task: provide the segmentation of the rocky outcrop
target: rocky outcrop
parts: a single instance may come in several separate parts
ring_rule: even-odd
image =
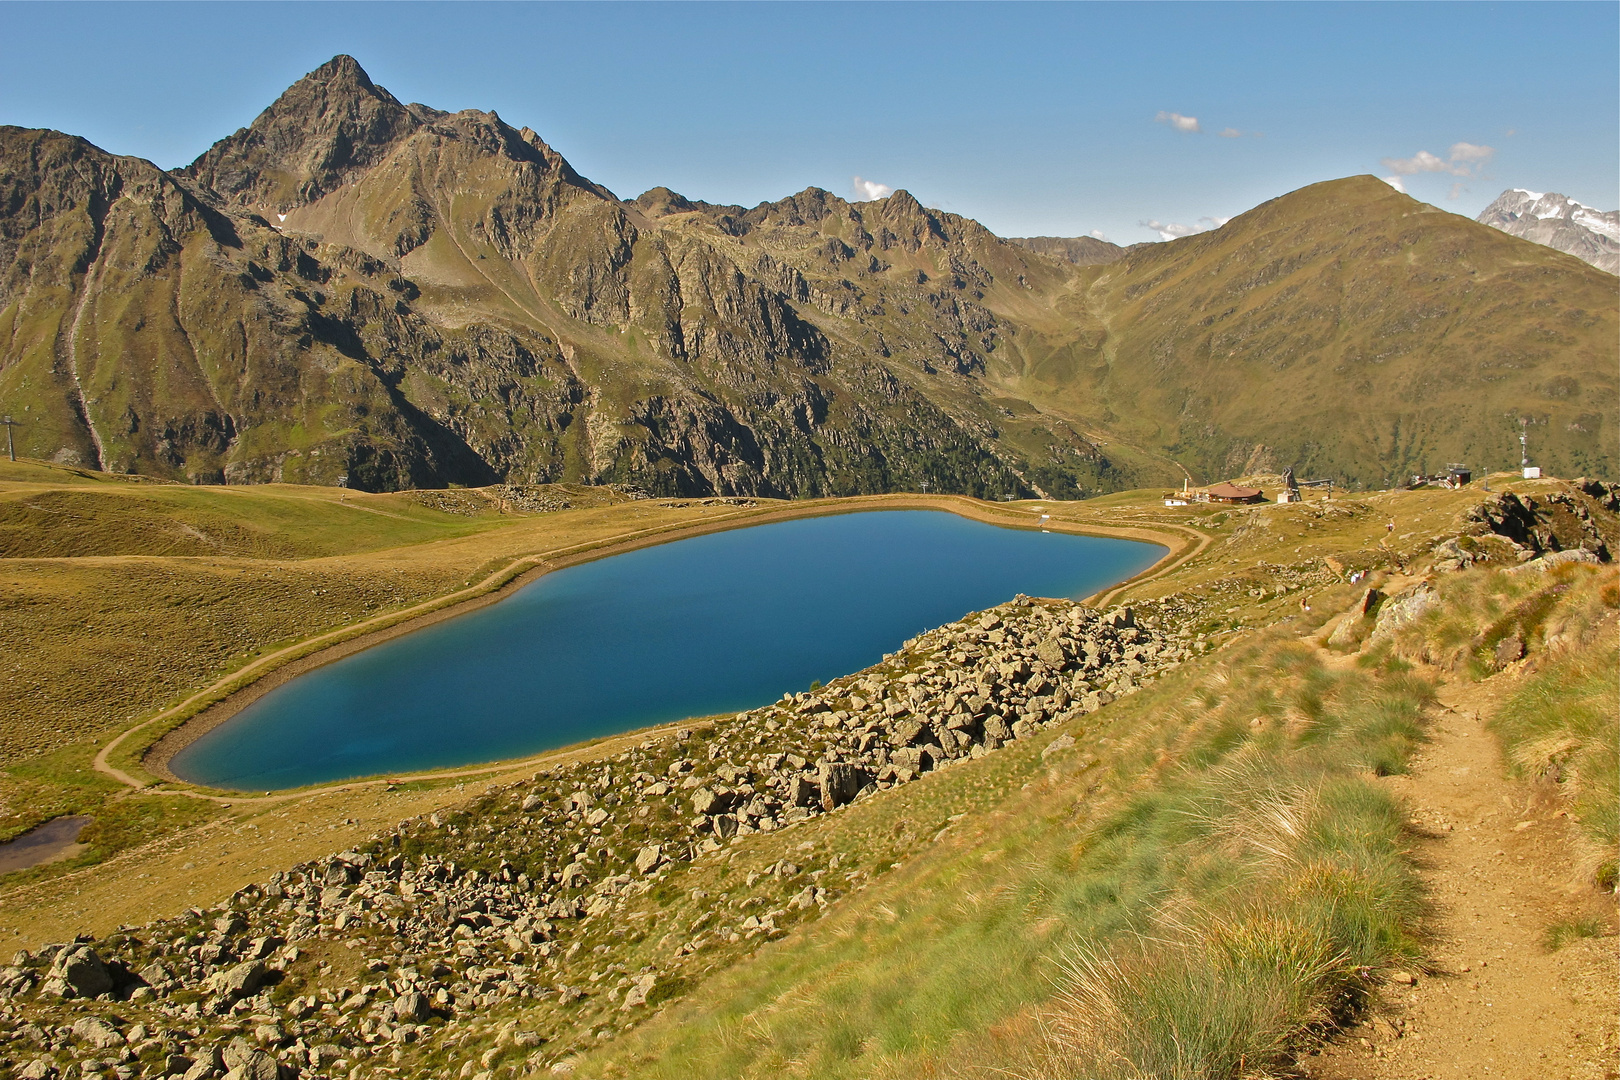
[[[1584,479],[1573,483],[1570,491],[1555,491],[1540,496],[1507,492],[1492,496],[1463,513],[1458,536],[1445,539],[1433,549],[1435,571],[1444,573],[1489,561],[1497,554],[1492,546],[1480,544],[1481,539],[1506,547],[1509,559],[1522,563],[1560,552],[1583,552],[1582,561],[1607,562],[1612,558],[1608,541],[1592,506],[1610,512],[1610,501],[1617,501],[1611,485]]]
[[[1392,636],[1402,628],[1415,622],[1428,612],[1441,604],[1441,596],[1428,581],[1422,581],[1384,601],[1378,610],[1377,618],[1367,642],[1369,648]]]

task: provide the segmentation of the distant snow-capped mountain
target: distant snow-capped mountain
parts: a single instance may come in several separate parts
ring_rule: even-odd
[[[1503,193],[1478,216],[1476,220],[1505,232],[1570,254],[1612,274],[1620,274],[1620,211],[1602,212],[1557,193],[1542,193],[1521,189],[1512,189]]]

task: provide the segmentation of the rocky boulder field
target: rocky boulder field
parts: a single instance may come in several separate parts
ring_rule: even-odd
[[[784,935],[795,922],[815,916],[868,876],[840,854],[809,852],[747,876],[746,897],[687,890],[706,914],[672,930],[625,908],[634,901],[660,901],[684,896],[682,876],[750,834],[780,831],[1038,733],[1051,722],[1093,712],[1209,646],[1174,602],[1099,612],[1073,602],[1023,598],[925,633],[870,669],[753,711],[661,732],[610,759],[540,770],[524,783],[489,789],[457,809],[407,821],[351,851],[275,874],[216,908],[19,954],[0,973],[0,1015],[10,1033],[0,1063],[27,1080],[156,1077],[251,1079],[440,1074],[447,1063],[469,1077],[556,1063],[579,1045],[609,1038],[691,984],[686,971],[705,953]],[[624,947],[659,932],[658,962],[626,968]]]

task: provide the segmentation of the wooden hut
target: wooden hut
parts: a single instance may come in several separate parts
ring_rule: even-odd
[[[1214,502],[1239,504],[1261,502],[1264,498],[1262,490],[1240,487],[1227,481],[1207,487],[1205,493],[1210,502]]]

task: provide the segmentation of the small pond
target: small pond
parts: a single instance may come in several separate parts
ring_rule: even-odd
[[[874,511],[794,520],[703,535],[567,568],[545,576],[496,603],[399,637],[291,679],[180,751],[169,764],[176,775],[195,782],[241,790],[280,789],[357,776],[423,770],[512,758],[663,722],[748,709],[871,665],[914,634],[1023,594],[1081,598],[1137,573],[1165,554],[1161,545],[997,527],[938,511]]]
[[[89,816],[75,815],[54,818],[0,845],[0,874],[33,867],[51,862],[70,854],[78,847],[78,838],[81,832],[92,820]]]

